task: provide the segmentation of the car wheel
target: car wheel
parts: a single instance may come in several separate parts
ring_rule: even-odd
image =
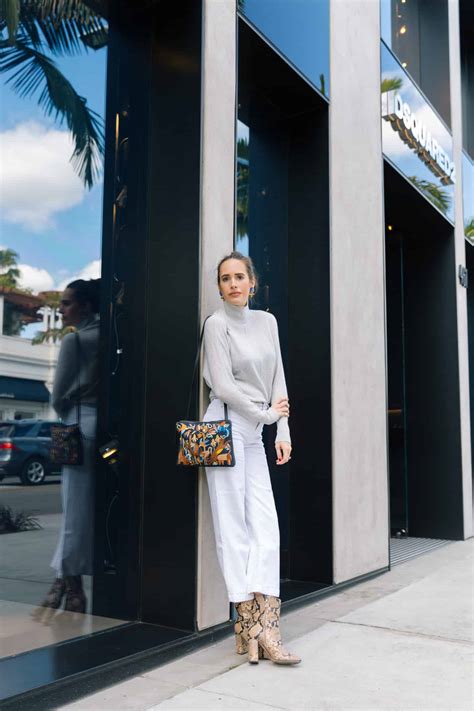
[[[34,458],[27,461],[24,466],[20,475],[21,482],[25,485],[36,486],[42,484],[46,475],[46,468],[45,463],[40,459]]]

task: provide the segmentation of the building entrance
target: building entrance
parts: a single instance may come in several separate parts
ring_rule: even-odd
[[[459,399],[459,382],[456,319],[456,273],[453,226],[435,210],[387,163],[385,171],[386,257],[386,301],[388,392],[388,435],[390,486],[390,520],[391,534],[421,538],[462,539],[462,480]]]

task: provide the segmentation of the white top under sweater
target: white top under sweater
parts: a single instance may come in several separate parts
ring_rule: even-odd
[[[234,305],[224,301],[223,307],[212,314],[206,322],[204,336],[204,365],[203,376],[211,391],[210,396],[211,400],[217,398],[254,423],[272,424],[277,421],[277,432],[276,441],[285,441],[291,443],[288,418],[279,416],[277,411],[271,407],[263,411],[259,405],[263,403],[270,404],[276,400],[287,396],[287,391],[281,355],[277,322],[274,316],[267,312]]]

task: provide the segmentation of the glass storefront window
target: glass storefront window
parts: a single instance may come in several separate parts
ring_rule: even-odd
[[[238,10],[247,18],[324,96],[329,97],[329,0],[238,0]]]
[[[93,583],[95,535],[93,520],[97,450],[98,356],[102,226],[104,132],[108,20],[85,4],[82,11],[63,3],[45,13],[40,4],[18,3],[18,28],[14,31],[2,24],[1,40],[12,40],[2,47],[0,135],[2,154],[0,177],[2,204],[0,251],[0,559],[0,594],[3,631],[0,658],[118,625],[122,621],[94,614]],[[81,466],[57,465],[51,458],[51,425],[60,421],[73,425],[80,414],[85,458]],[[82,400],[77,414],[76,402],[79,392]]]
[[[465,237],[470,243],[474,245],[474,163],[464,151],[462,157],[463,181],[463,204],[464,226]]]
[[[238,120],[237,123],[236,190],[236,229],[235,246],[236,250],[249,257],[248,213],[249,205],[249,128],[242,121]]]
[[[448,13],[447,0],[380,0],[381,37],[397,58],[401,65],[429,99],[449,126],[450,123],[449,45],[448,28]]]
[[[455,172],[452,153],[452,137],[448,130],[413,82],[382,42],[381,47],[381,67],[382,139],[383,153],[398,170],[449,220],[454,221],[454,196]]]

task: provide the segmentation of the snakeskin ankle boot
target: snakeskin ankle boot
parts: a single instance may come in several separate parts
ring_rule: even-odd
[[[42,616],[44,612],[44,608],[57,609],[60,607],[66,588],[64,578],[56,578],[53,583],[50,589],[41,603],[39,607],[35,608],[31,614],[33,618],[38,618]]]
[[[242,655],[248,653],[248,648],[249,628],[253,623],[253,619],[255,604],[255,599],[249,601],[245,601],[238,603],[234,603],[238,617],[234,624],[236,648],[236,653]],[[263,660],[264,656],[263,649],[259,648],[259,658]]]
[[[280,630],[280,613],[281,603],[280,599],[273,596],[265,595],[257,593],[255,597],[255,609],[253,621],[253,625],[249,628],[249,663],[258,663],[259,653],[259,649],[263,650],[264,657],[277,664],[284,665],[293,665],[301,662],[301,658],[288,652],[282,645]]]
[[[87,601],[82,585],[82,579],[80,575],[76,576],[66,576],[65,578],[66,592],[65,611],[80,613],[85,613]]]

